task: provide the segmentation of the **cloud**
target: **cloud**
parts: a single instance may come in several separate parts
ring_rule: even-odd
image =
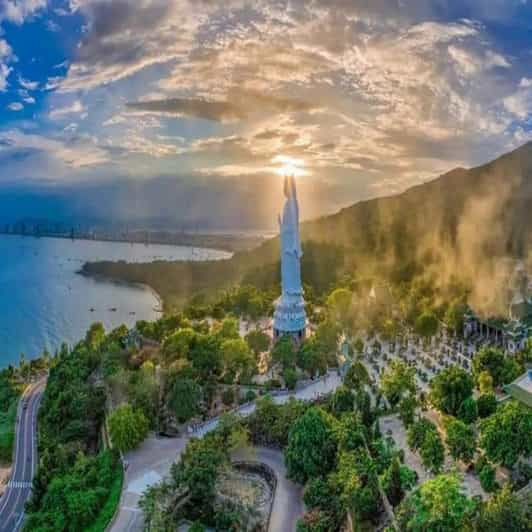
[[[69,115],[77,114],[82,119],[86,118],[87,114],[87,109],[80,100],[76,100],[68,105],[62,107],[54,108],[50,111],[48,115],[50,119],[54,120],[58,120],[63,119]]]
[[[26,79],[19,75],[18,79],[20,86],[24,88],[26,90],[30,90],[32,91],[38,89],[39,85],[39,81],[33,81]]]
[[[249,91],[232,90],[228,95],[228,99],[224,101],[211,101],[203,99],[191,99],[175,98],[164,100],[132,102],[127,104],[127,108],[131,110],[200,118],[208,120],[223,122],[229,122],[247,119],[253,113],[283,113],[307,111],[313,108],[312,104],[303,101]]]
[[[0,39],[0,92],[5,92],[8,86],[8,77],[13,69],[7,64],[15,59],[11,46],[4,39]]]
[[[18,102],[11,102],[7,107],[9,110],[14,111],[20,111],[24,109],[24,107],[22,103]]]
[[[36,14],[47,6],[47,0],[3,0],[0,6],[0,20],[7,20],[15,24],[21,25],[29,18]]]
[[[504,10],[503,0],[493,9],[483,9],[481,0],[465,0],[465,4],[428,0],[392,2],[385,0],[296,0],[286,1],[209,0],[69,0],[56,15],[84,19],[74,54],[39,84],[44,92],[45,118],[55,120],[63,138],[51,138],[69,148],[75,139],[99,137],[89,143],[106,162],[99,164],[111,177],[119,165],[124,174],[147,177],[166,172],[228,180],[232,176],[269,176],[276,171],[275,157],[280,155],[302,160],[309,177],[342,191],[334,200],[345,204],[367,195],[396,191],[429,178],[458,164],[465,165],[481,162],[527,136],[532,83],[527,77],[524,58],[492,31],[488,23]],[[0,90],[7,85],[11,62],[0,59]],[[37,90],[34,81],[19,79],[21,89]],[[512,0],[510,9],[515,13],[520,7]],[[31,95],[18,93],[22,102]]]
[[[100,165],[109,162],[109,155],[107,151],[98,146],[93,138],[80,136],[69,139],[51,138],[36,134],[27,133],[17,129],[0,131],[0,155],[17,157],[20,153],[40,154],[51,160],[56,162],[67,168],[78,169]],[[48,176],[52,179],[56,176]]]

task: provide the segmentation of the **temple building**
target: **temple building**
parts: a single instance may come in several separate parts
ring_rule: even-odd
[[[532,334],[532,296],[531,283],[523,266],[518,264],[508,285],[508,294],[507,298],[508,310],[507,317],[499,318],[482,318],[475,314],[472,309],[468,309],[464,317],[464,337],[471,339],[477,338],[489,343],[500,346],[510,353],[514,353],[524,348],[527,341]]]
[[[275,303],[275,308],[273,320],[273,327],[274,339],[284,336],[289,335],[299,342],[305,338],[307,323],[301,278],[300,262],[302,255],[299,230],[299,208],[294,177],[285,177],[284,186],[285,203],[282,216],[279,220],[280,229],[281,259],[281,279],[282,293]]]
[[[526,372],[509,385],[504,386],[505,391],[509,394],[509,396],[515,399],[529,407],[532,408],[532,369],[528,368]]]

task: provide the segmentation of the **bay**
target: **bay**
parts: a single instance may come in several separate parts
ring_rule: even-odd
[[[101,321],[109,331],[123,323],[131,327],[137,320],[152,320],[160,316],[161,303],[155,293],[147,287],[114,283],[82,276],[77,273],[85,262],[103,260],[135,262],[150,262],[156,260],[200,260],[229,258],[230,254],[224,251],[178,246],[136,244],[54,238],[40,238],[9,235],[0,235],[0,367],[18,363],[22,352],[27,359],[39,356],[44,348],[53,353],[63,342],[72,345],[83,337],[92,322]]]

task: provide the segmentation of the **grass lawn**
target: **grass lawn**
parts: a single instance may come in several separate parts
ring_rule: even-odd
[[[124,475],[122,466],[118,463],[116,475],[113,481],[108,499],[103,507],[94,523],[88,528],[86,528],[84,532],[104,532],[114,515],[119,503],[122,489]]]

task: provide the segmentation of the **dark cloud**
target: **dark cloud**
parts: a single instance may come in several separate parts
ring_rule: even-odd
[[[317,106],[304,101],[247,91],[231,91],[228,95],[228,99],[224,101],[217,101],[202,99],[193,99],[177,98],[126,103],[129,110],[176,115],[181,115],[215,121],[224,122],[243,120],[255,113],[276,113],[303,112],[311,110]]]
[[[77,59],[86,64],[131,64],[139,60],[146,51],[147,42],[144,36],[152,30],[155,34],[158,26],[164,21],[168,14],[171,6],[170,2],[156,2],[145,4],[121,0],[110,2],[104,1],[88,4],[86,8],[86,15],[89,21],[89,30],[80,42]],[[124,35],[138,36],[135,38],[124,38]]]
[[[223,102],[209,101],[201,99],[192,99],[172,98],[174,99],[159,100],[140,102],[133,102],[127,103],[127,109],[134,111],[139,111],[159,113],[174,115],[182,115],[216,121],[224,122],[238,120],[245,117],[240,109],[236,106],[228,102]]]

